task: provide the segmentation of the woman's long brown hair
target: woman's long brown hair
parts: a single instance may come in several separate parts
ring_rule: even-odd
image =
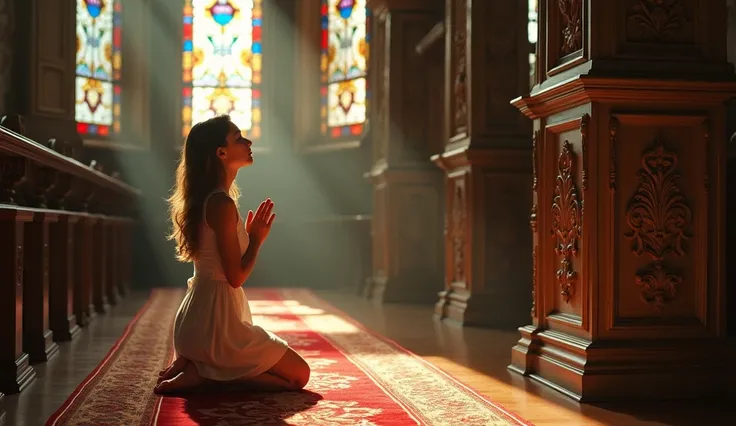
[[[217,148],[227,146],[227,136],[230,131],[230,116],[222,115],[194,125],[188,135],[182,150],[176,173],[176,180],[172,195],[168,199],[170,213],[173,229],[168,238],[176,242],[176,253],[179,260],[185,262],[193,261],[198,253],[200,238],[200,226],[204,219],[204,203],[209,194],[221,184],[225,172],[217,155]],[[228,193],[236,201],[240,193],[234,181]]]

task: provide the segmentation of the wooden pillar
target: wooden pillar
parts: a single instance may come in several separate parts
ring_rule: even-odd
[[[23,283],[24,261],[24,225],[34,219],[31,211],[3,205],[0,209],[0,241],[0,392],[8,394],[18,393],[30,384],[36,375],[35,370],[30,366],[28,354],[23,351]]]
[[[537,84],[529,94],[512,102],[534,122],[536,141],[534,153],[533,266],[535,289],[531,325],[521,328],[522,338],[513,350],[510,368],[583,401],[704,397],[724,394],[732,377],[734,355],[726,347],[724,226],[725,162],[725,101],[736,92],[733,71],[726,61],[725,1],[721,0],[600,2],[588,0],[541,0]]]
[[[31,363],[37,363],[44,362],[52,358],[59,350],[58,344],[53,340],[53,333],[49,326],[49,275],[50,261],[49,232],[50,224],[58,221],[58,212],[40,210],[35,213],[33,221],[26,223],[24,233],[23,330],[23,350],[29,355]]]
[[[92,271],[93,275],[92,284],[92,297],[94,308],[97,313],[105,313],[109,308],[107,296],[107,240],[107,218],[102,215],[94,215],[95,223],[92,228],[93,249],[89,260],[92,264]]]
[[[77,322],[80,326],[85,326],[96,316],[92,296],[92,288],[94,280],[93,267],[94,255],[94,236],[93,232],[97,217],[88,214],[80,215],[79,222],[75,230],[75,258],[74,271],[75,275],[74,286],[74,312],[76,316]]]
[[[75,228],[79,219],[79,215],[69,212],[61,213],[58,221],[51,226],[50,250],[51,255],[50,274],[50,293],[49,298],[50,326],[56,341],[67,341],[73,339],[81,330],[77,322],[74,309],[75,263]]]
[[[445,255],[446,272],[445,290],[440,293],[435,312],[441,318],[448,318],[466,325],[478,325],[498,327],[517,327],[527,321],[531,299],[529,295],[532,267],[528,253],[532,244],[527,219],[531,206],[531,124],[507,102],[529,88],[528,42],[526,30],[527,6],[525,2],[507,2],[456,0],[446,0],[445,121],[447,134],[442,153],[432,158],[445,172],[445,222],[446,226]]]
[[[108,301],[111,305],[116,305],[120,298],[118,271],[118,258],[121,254],[119,247],[119,233],[118,231],[120,222],[118,218],[112,217],[108,217],[106,221],[106,248],[105,252],[106,258],[106,293]]]
[[[368,2],[373,11],[373,32],[371,46],[371,84],[373,95],[371,106],[371,126],[373,149],[373,165],[369,175],[373,185],[373,270],[367,291],[374,299],[382,301],[431,302],[442,287],[442,215],[441,176],[428,159],[432,152],[431,140],[438,128],[432,125],[432,111],[436,106],[431,101],[433,88],[428,85],[429,80],[423,77],[425,62],[413,49],[441,18],[441,2],[425,0],[400,1],[377,0]]]

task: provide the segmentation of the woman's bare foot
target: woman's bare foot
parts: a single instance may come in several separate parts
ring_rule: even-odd
[[[187,362],[182,372],[175,376],[174,378],[162,381],[154,388],[154,392],[158,394],[164,394],[188,390],[204,384],[206,380],[200,376],[196,367],[192,362],[185,361]]]
[[[159,383],[165,380],[171,379],[175,377],[184,370],[188,362],[186,358],[179,356],[166,368],[160,371],[159,374],[158,383]]]

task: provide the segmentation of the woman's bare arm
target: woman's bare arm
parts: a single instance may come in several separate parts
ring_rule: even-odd
[[[251,240],[245,254],[241,257],[237,232],[238,212],[233,200],[224,194],[218,193],[211,196],[206,208],[206,221],[215,234],[217,248],[223,269],[229,284],[234,288],[240,287],[252,272],[261,244],[257,241]]]

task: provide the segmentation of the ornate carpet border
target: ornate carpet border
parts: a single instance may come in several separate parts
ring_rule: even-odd
[[[530,422],[497,404],[443,370],[403,347],[394,341],[369,329],[346,313],[327,302],[308,289],[283,289],[282,293],[285,298],[300,301],[314,308],[318,308],[337,316],[372,338],[372,342],[354,334],[343,332],[329,333],[319,332],[318,317],[297,315],[311,327],[330,342],[410,412],[428,424],[446,421],[450,418],[460,420],[459,424],[518,425],[533,426]],[[437,395],[441,395],[440,401],[432,399]]]
[[[170,358],[173,337],[171,331],[175,314],[184,291],[184,289],[152,289],[149,298],[126,327],[122,334],[99,365],[82,381],[62,405],[47,419],[46,426],[54,426],[68,424],[101,424],[113,417],[127,425],[146,425],[150,423],[158,398],[152,391],[156,381],[157,372]]]

